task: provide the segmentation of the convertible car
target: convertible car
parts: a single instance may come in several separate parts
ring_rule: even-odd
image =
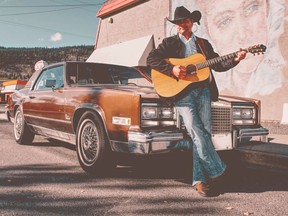
[[[150,70],[145,67],[127,67],[108,64],[81,62],[61,62],[49,65],[35,72],[24,88],[18,91],[12,95],[7,114],[9,119],[14,123],[14,133],[16,142],[20,144],[32,144],[35,135],[41,135],[55,140],[59,140],[76,145],[77,156],[81,166],[87,173],[98,173],[107,168],[115,166],[114,154],[145,155],[150,155],[156,153],[166,153],[180,149],[178,143],[187,141],[187,135],[181,119],[172,103],[168,100],[159,97],[152,85]],[[266,142],[268,130],[260,125],[260,113],[261,105],[259,100],[237,97],[221,96],[218,102],[212,102],[212,137],[216,151],[235,149],[256,139],[262,142]]]

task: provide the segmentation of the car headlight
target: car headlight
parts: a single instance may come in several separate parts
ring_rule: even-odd
[[[172,126],[176,124],[176,120],[174,119],[175,115],[175,112],[173,107],[163,107],[156,103],[143,103],[141,107],[141,122],[142,126]]]
[[[233,124],[236,125],[243,125],[247,124],[252,125],[250,124],[255,124],[256,120],[255,118],[256,114],[255,109],[254,107],[233,107],[232,114],[233,120]]]
[[[233,118],[239,118],[248,119],[253,118],[254,113],[253,109],[245,108],[246,109],[236,108],[238,109],[233,109]]]
[[[241,115],[243,119],[249,119],[253,118],[254,114],[254,109],[242,109],[242,115]]]
[[[156,106],[142,106],[142,119],[157,119],[158,117],[158,107]]]
[[[174,112],[173,108],[161,108],[160,114],[161,116],[161,118],[166,119],[173,118],[174,114]]]

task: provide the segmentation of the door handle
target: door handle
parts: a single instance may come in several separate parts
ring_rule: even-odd
[[[30,95],[29,98],[32,99],[37,98],[34,96]]]

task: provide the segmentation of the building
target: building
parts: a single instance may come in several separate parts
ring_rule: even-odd
[[[97,17],[100,17],[99,21],[97,34],[95,42],[95,52],[89,57],[87,61],[112,62],[118,64],[133,66],[139,65],[140,66],[146,65],[146,59],[150,51],[160,42],[166,34],[165,29],[166,18],[169,14],[169,10],[170,0],[154,0],[150,1],[144,0],[110,0],[105,3],[97,13]]]
[[[286,8],[288,0],[257,0],[255,3],[243,0],[236,1],[226,0],[213,1],[201,0],[107,0],[97,13],[99,21],[95,42],[95,49],[87,61],[110,63],[132,66],[141,65],[146,65],[147,54],[166,37],[176,33],[175,27],[165,17],[173,18],[176,6],[185,5],[190,11],[199,10],[203,14],[199,25],[195,24],[192,31],[198,36],[206,38],[211,42],[215,50],[220,56],[235,52],[241,48],[248,49],[258,44],[264,44],[267,48],[265,53],[257,55],[248,54],[245,60],[231,70],[224,73],[217,73],[213,72],[221,94],[257,98],[262,101],[262,119],[281,121],[282,113],[286,112],[288,100],[287,94],[288,88],[288,51],[283,48],[288,46],[288,18]]]

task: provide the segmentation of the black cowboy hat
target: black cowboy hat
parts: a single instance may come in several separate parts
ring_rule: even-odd
[[[200,21],[201,17],[202,16],[200,11],[196,10],[191,13],[190,11],[183,6],[182,6],[175,8],[174,16],[174,20],[170,20],[168,17],[167,20],[174,24],[176,24],[180,21],[189,18],[193,20],[193,22],[197,22],[199,26],[200,25]]]

